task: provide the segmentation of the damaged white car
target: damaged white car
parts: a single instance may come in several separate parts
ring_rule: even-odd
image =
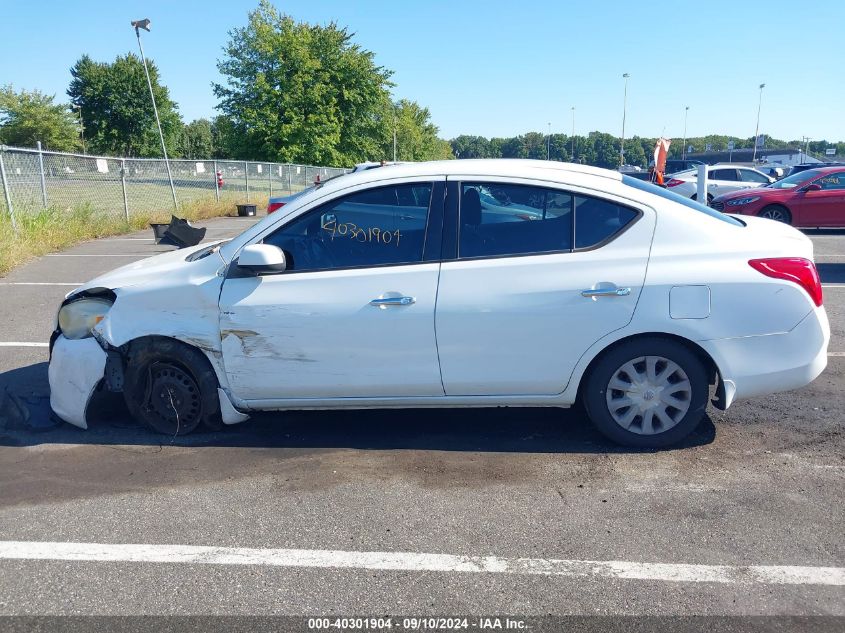
[[[254,411],[326,408],[545,406],[568,407],[580,399],[597,428],[614,441],[635,446],[661,446],[677,442],[697,428],[715,384],[714,406],[725,409],[735,400],[804,386],[826,368],[829,328],[809,238],[786,225],[758,218],[732,218],[616,172],[555,162],[496,160],[406,164],[342,176],[315,188],[228,242],[175,251],[129,265],[91,281],[69,295],[59,311],[49,367],[52,408],[63,420],[85,428],[87,406],[96,389],[122,392],[132,416],[156,431],[173,435],[243,421]]]

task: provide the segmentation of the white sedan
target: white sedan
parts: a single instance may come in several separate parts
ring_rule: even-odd
[[[742,167],[723,165],[707,166],[707,202],[720,195],[731,192],[751,188],[765,186],[772,183],[775,179],[751,167]],[[666,187],[677,194],[693,200],[697,200],[697,169],[692,169],[673,174],[669,178],[666,183]]]
[[[59,310],[49,369],[52,408],[66,422],[85,428],[87,404],[96,390],[122,391],[131,414],[158,433],[175,434],[244,421],[252,412],[270,410],[525,406],[568,407],[580,400],[597,428],[614,442],[652,448],[677,442],[694,430],[704,416],[711,384],[716,384],[714,405],[724,410],[737,400],[802,387],[826,368],[829,328],[809,238],[784,224],[753,217],[733,218],[617,172],[571,164],[521,160],[466,160],[399,165],[342,176],[314,189],[228,242],[175,251],[126,266],[72,291]]]

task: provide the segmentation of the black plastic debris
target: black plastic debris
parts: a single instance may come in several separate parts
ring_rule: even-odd
[[[236,204],[238,216],[255,216],[257,211],[257,205],[253,204]]]
[[[187,220],[172,216],[170,224],[156,223],[151,223],[150,225],[154,232],[154,236],[157,244],[163,244],[175,246],[179,248],[183,248],[196,245],[205,237],[206,231],[206,227],[193,227]]]

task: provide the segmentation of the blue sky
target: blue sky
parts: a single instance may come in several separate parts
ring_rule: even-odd
[[[462,0],[390,1],[314,0],[276,3],[279,8],[299,20],[322,23],[333,20],[350,28],[359,44],[375,52],[378,63],[394,71],[395,97],[412,99],[428,107],[444,138],[464,133],[506,137],[533,130],[571,132],[571,107],[576,106],[576,133],[598,130],[621,133],[624,71],[629,73],[626,135],[682,137],[685,106],[689,105],[688,136],[719,132],[748,138],[754,134],[759,84],[765,81],[760,132],[788,140],[807,135],[814,139],[845,140],[845,80],[841,56],[845,17],[841,0],[817,0],[803,8],[794,0],[677,2],[657,4],[659,11],[647,11],[648,2],[591,0],[517,2]],[[143,35],[146,54],[155,61],[185,120],[216,114],[211,82],[219,79],[215,64],[231,28],[244,25],[257,0],[38,1],[4,2],[0,46],[0,84],[43,91],[64,100],[71,66],[84,52],[103,62],[138,48],[129,20],[150,17],[153,32]]]

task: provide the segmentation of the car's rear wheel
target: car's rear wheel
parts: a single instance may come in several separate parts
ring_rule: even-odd
[[[712,201],[714,197],[712,194],[708,193],[707,196],[707,204],[709,205]],[[691,196],[691,200],[696,201],[697,199],[697,194],[694,194]]]
[[[788,224],[791,224],[792,220],[791,214],[788,209],[780,205],[770,205],[765,207],[759,212],[758,216],[761,217],[770,219]]]
[[[582,397],[589,416],[599,431],[614,442],[628,446],[648,448],[664,447],[679,442],[696,428],[704,416],[709,390],[707,371],[699,357],[683,345],[669,339],[650,337],[625,342],[605,353],[595,364],[587,377]]]
[[[184,435],[193,431],[202,424],[212,429],[219,428],[220,416],[216,377],[206,358],[196,349],[174,340],[164,339],[150,339],[134,343],[130,349],[125,375],[124,396],[128,409],[136,420],[157,432],[169,435]]]

